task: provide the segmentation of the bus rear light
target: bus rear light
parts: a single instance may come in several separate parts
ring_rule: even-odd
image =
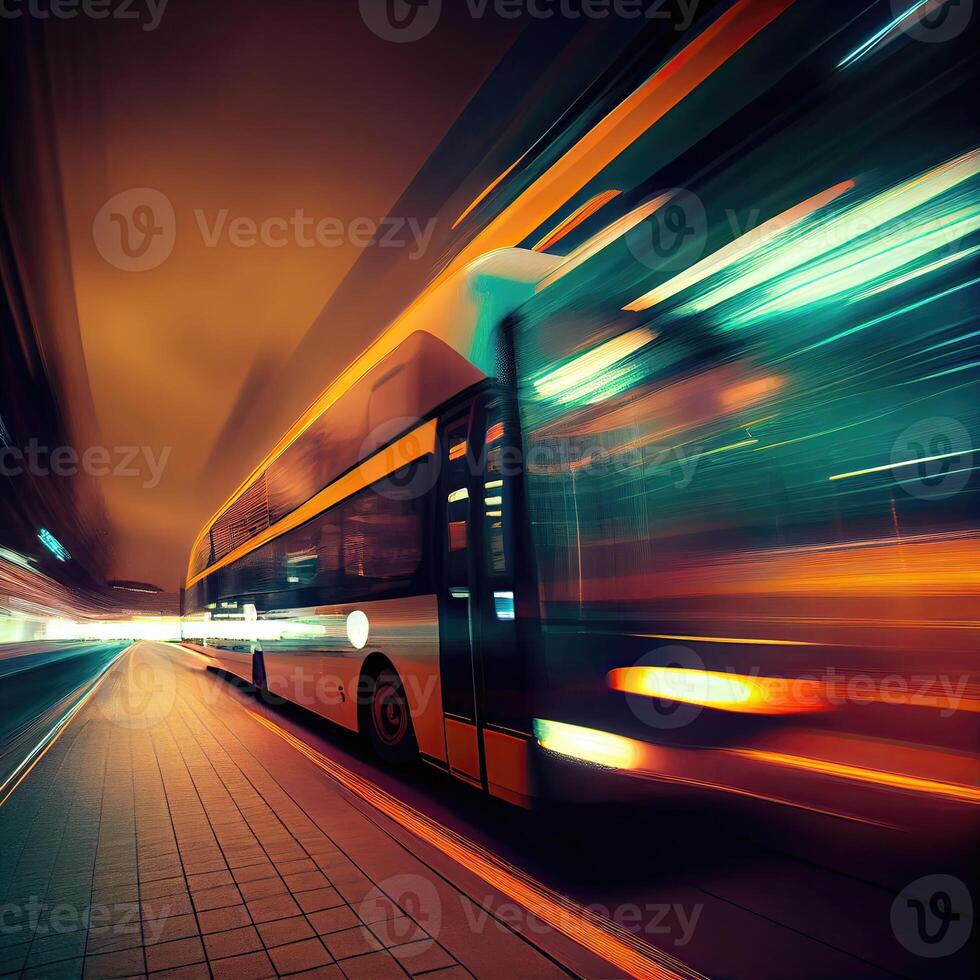
[[[638,767],[641,753],[636,743],[627,738],[603,731],[541,719],[534,719],[533,724],[534,735],[542,748],[562,755],[614,769],[634,769]]]
[[[800,678],[754,677],[729,673],[670,667],[637,666],[615,669],[606,676],[610,688],[626,693],[670,700],[733,712],[776,715],[801,713],[824,710],[828,707],[823,687],[818,681]]]

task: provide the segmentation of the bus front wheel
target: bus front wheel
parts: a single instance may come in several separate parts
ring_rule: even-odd
[[[400,677],[393,669],[385,668],[375,677],[371,686],[367,707],[369,733],[375,753],[386,762],[394,764],[405,764],[417,756],[417,746],[408,703]]]

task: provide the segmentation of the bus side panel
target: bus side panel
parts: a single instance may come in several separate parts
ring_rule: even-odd
[[[407,696],[420,752],[445,762],[446,750],[442,719],[442,694],[439,671],[439,630],[437,600],[435,594],[273,612],[266,618],[283,622],[282,639],[262,641],[269,691],[354,731],[358,730],[357,683],[366,658],[374,653],[382,654],[390,661],[401,677]],[[353,640],[362,641],[353,625],[348,635],[349,616],[356,611],[367,616],[367,638],[361,650],[354,646]]]
[[[252,680],[252,657],[250,653],[221,648],[210,645],[205,648],[209,656],[213,658],[220,669],[234,675],[251,684]]]

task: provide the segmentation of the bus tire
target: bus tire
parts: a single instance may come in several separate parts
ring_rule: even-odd
[[[375,753],[387,764],[402,765],[416,759],[418,748],[404,687],[398,673],[390,667],[385,667],[369,682],[367,704],[367,730]]]

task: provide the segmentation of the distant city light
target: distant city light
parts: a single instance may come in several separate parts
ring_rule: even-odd
[[[71,556],[67,549],[46,529],[42,528],[38,533],[37,537],[47,549],[53,553],[60,561],[66,561],[70,560]]]

